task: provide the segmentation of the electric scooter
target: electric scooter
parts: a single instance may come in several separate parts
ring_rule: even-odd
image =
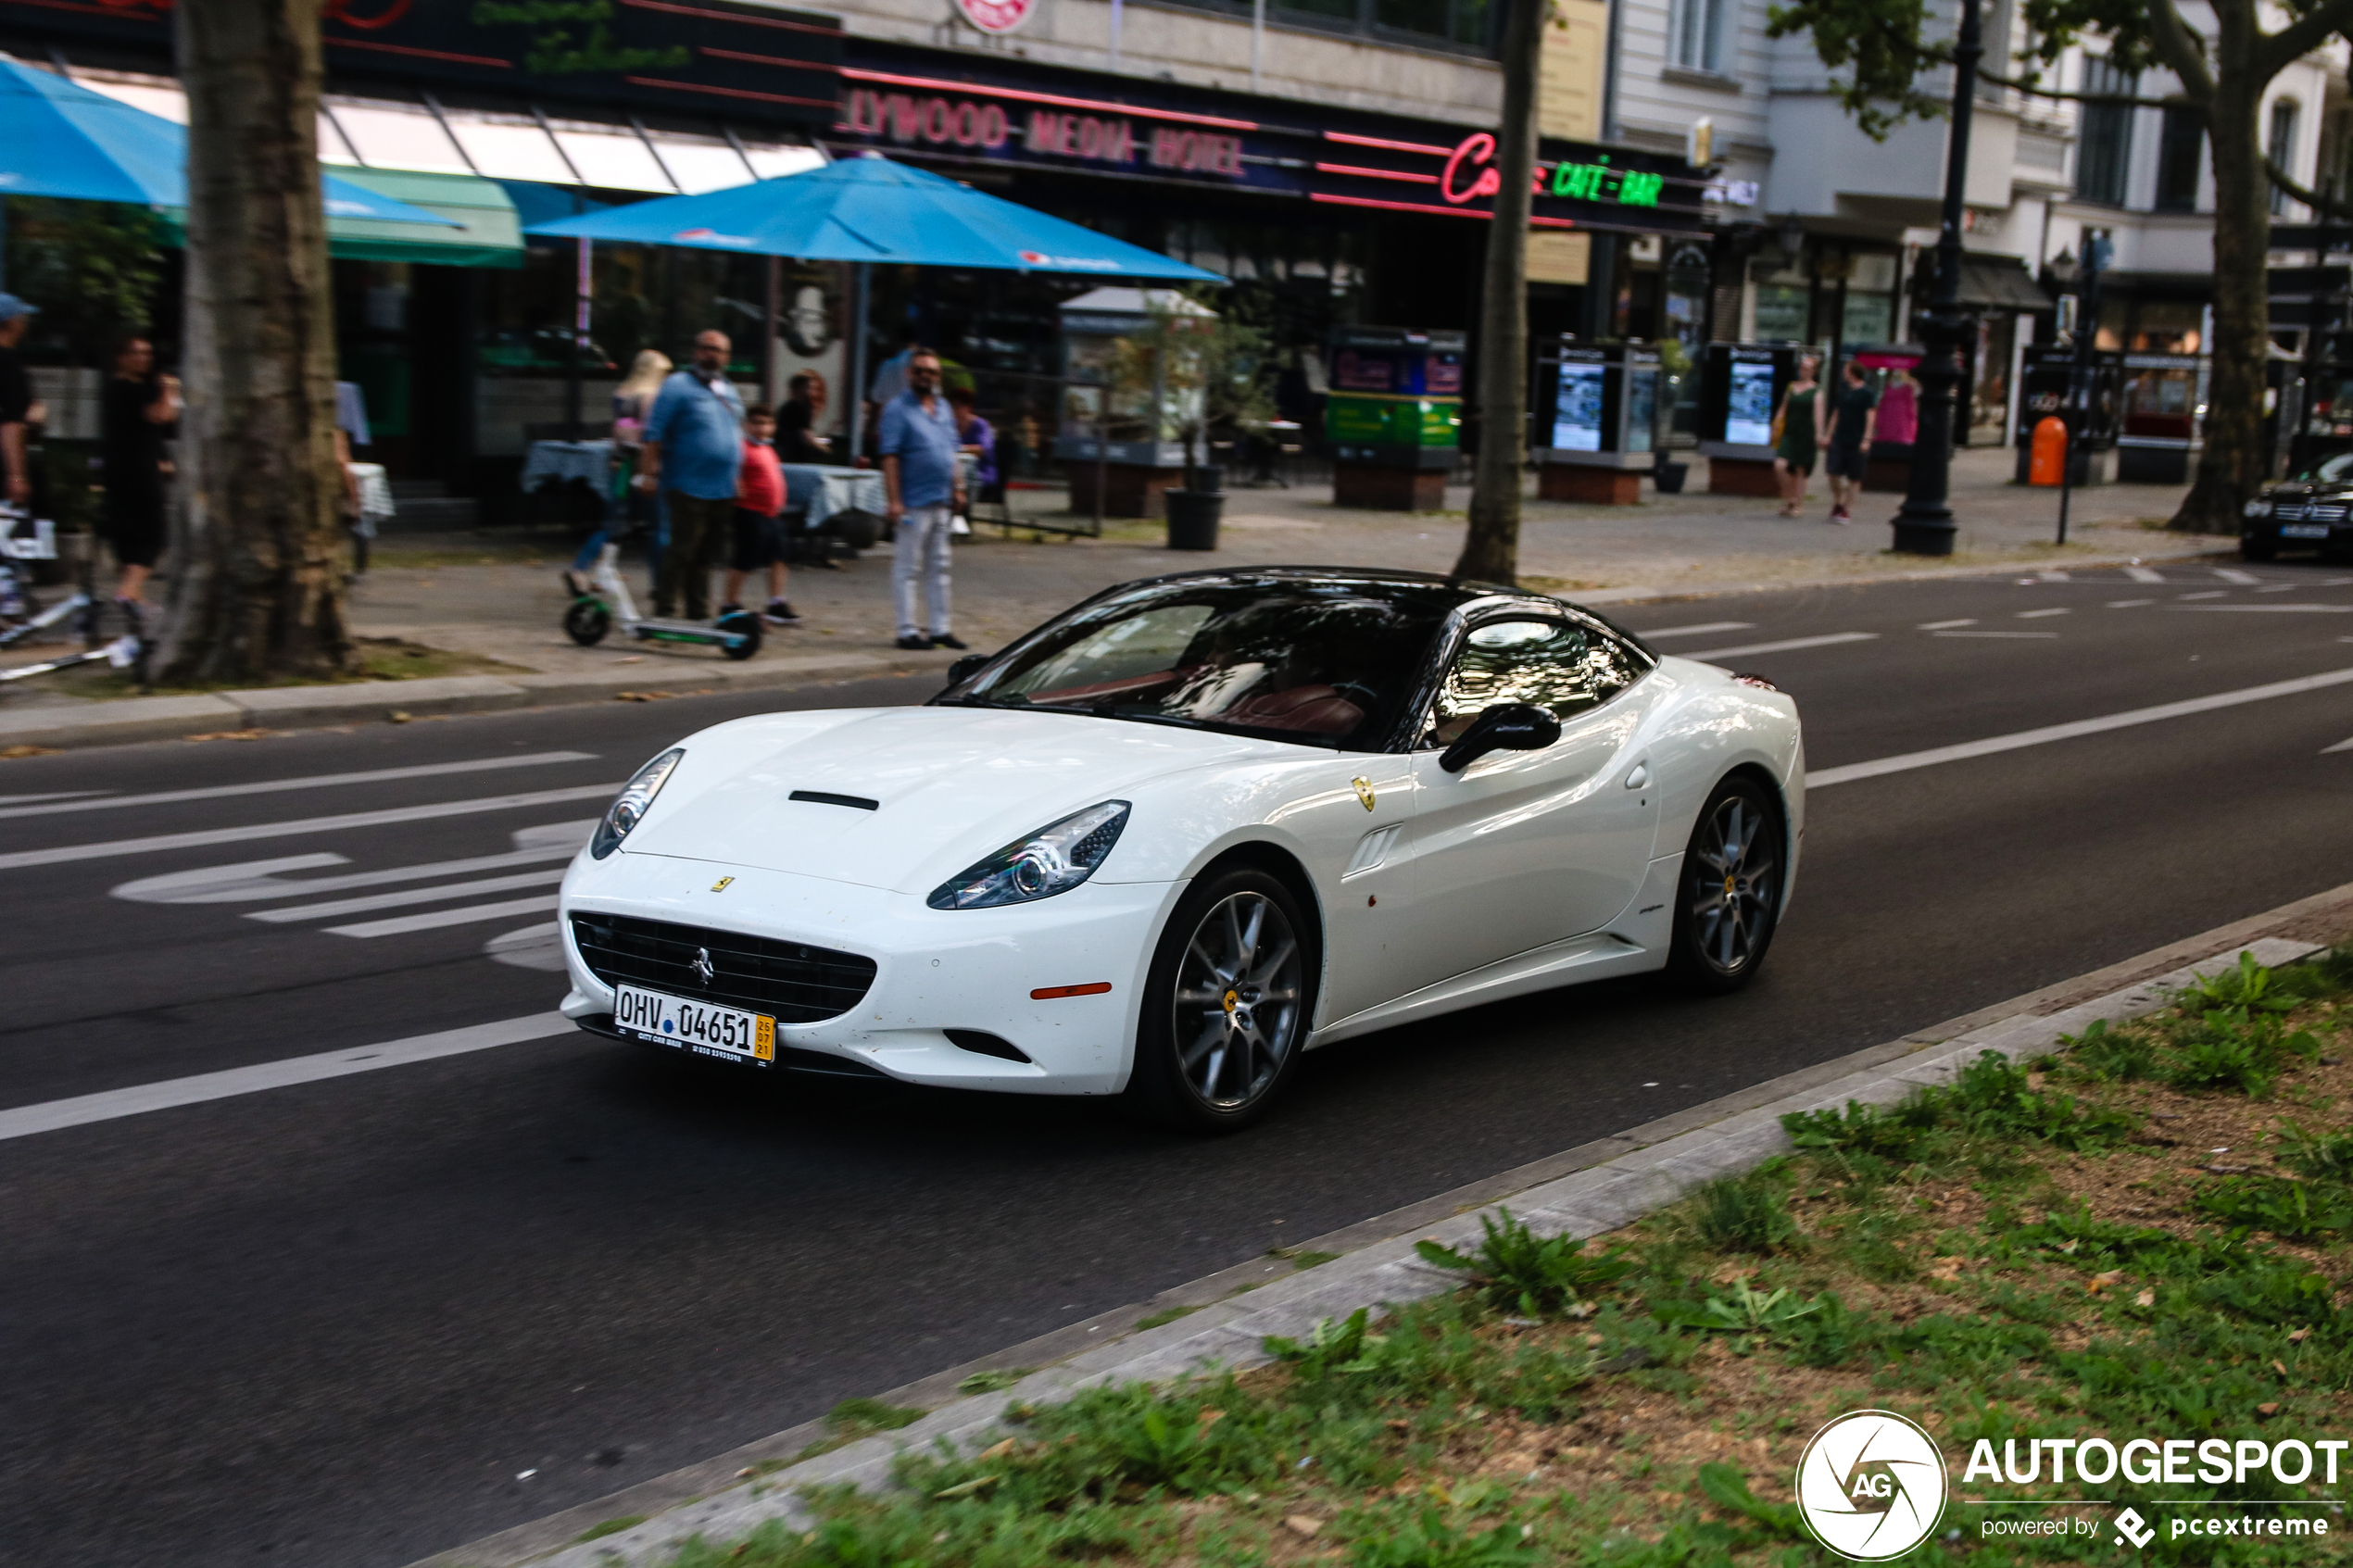
[[[617,568],[619,545],[608,543],[590,576],[592,591],[576,598],[566,610],[562,629],[578,646],[590,646],[602,642],[617,618],[625,634],[636,640],[715,646],[731,660],[748,660],[760,650],[763,627],[758,612],[741,611],[721,617],[711,624],[666,620],[642,618]]]

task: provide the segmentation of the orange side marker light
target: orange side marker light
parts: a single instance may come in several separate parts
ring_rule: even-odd
[[[1038,988],[1031,991],[1030,996],[1032,1000],[1042,1000],[1105,994],[1114,989],[1110,982]]]

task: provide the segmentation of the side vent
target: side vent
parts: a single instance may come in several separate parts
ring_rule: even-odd
[[[1362,839],[1343,874],[1343,879],[1374,870],[1383,864],[1402,835],[1403,824],[1392,824],[1373,830]]]

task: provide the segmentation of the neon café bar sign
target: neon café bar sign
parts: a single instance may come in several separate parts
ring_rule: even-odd
[[[1487,220],[1501,183],[1493,133],[1478,130],[1448,144],[1302,128],[1026,88],[1005,87],[845,66],[835,137],[845,144],[905,151],[947,163],[1051,167],[1303,196],[1320,204]],[[1705,175],[1639,167],[1621,150],[1592,150],[1584,157],[1538,162],[1531,189],[1537,201],[1532,228],[1623,228],[1646,232],[1698,230]]]

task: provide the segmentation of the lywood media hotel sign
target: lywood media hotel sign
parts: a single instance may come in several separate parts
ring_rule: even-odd
[[[841,112],[832,130],[842,143],[890,149],[953,164],[996,163],[1169,180],[1378,209],[1487,219],[1500,186],[1492,133],[1357,116],[1342,126],[1278,125],[1189,108],[1175,89],[1143,103],[1090,97],[1041,71],[1015,85],[869,69],[866,57],[843,64]],[[1705,176],[1666,157],[1598,149],[1540,162],[1533,182],[1535,228],[1615,227],[1650,232],[1698,231]]]

